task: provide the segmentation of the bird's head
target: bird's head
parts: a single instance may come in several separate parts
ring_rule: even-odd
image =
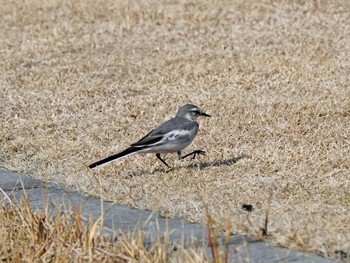
[[[192,121],[196,121],[196,120],[199,116],[212,117],[203,111],[198,107],[192,104],[186,104],[179,109],[176,115],[176,117],[182,117],[188,119]]]

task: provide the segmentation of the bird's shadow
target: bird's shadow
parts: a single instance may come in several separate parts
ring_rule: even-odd
[[[240,160],[244,158],[249,158],[249,156],[244,155],[240,155],[242,156],[234,157],[224,160],[211,162],[207,162],[193,163],[189,165],[182,167],[178,167],[181,168],[198,168],[201,170],[211,167],[231,166],[232,166]]]
[[[240,156],[234,157],[227,159],[219,161],[207,162],[195,162],[195,159],[192,164],[175,167],[167,168],[160,167],[155,169],[151,171],[136,171],[131,173],[126,176],[125,175],[125,179],[130,179],[135,177],[144,176],[150,175],[158,173],[164,173],[164,172],[168,173],[175,170],[186,169],[191,169],[195,168],[201,170],[203,170],[212,167],[231,166],[235,164],[242,159],[250,157],[246,155],[242,155]]]

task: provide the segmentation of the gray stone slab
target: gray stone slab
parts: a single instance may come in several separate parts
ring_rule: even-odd
[[[116,205],[109,201],[105,201],[101,203],[100,199],[92,197],[80,192],[68,189],[52,183],[44,183],[26,176],[0,169],[0,186],[8,195],[13,201],[18,202],[25,194],[34,209],[44,209],[47,205],[50,210],[55,211],[59,207],[63,207],[68,210],[72,209],[73,204],[80,210],[83,218],[87,219],[91,217],[96,220],[100,217],[102,210],[104,213],[104,219],[105,235],[113,233],[127,232],[134,231],[136,227],[146,233],[146,241],[150,242],[158,237],[159,234],[164,235],[167,228],[170,240],[180,240],[183,236],[187,242],[194,240],[201,241],[205,236],[205,227],[200,224],[192,224],[183,220],[160,217],[157,213],[135,209],[126,206]],[[100,206],[103,205],[103,210]]]
[[[41,183],[41,181],[31,177],[23,175],[18,174],[4,169],[0,169],[0,187],[5,191],[16,191],[25,188],[30,189],[38,187],[40,187]]]
[[[158,213],[130,208],[126,206],[116,205],[108,201],[102,201],[98,198],[51,183],[46,183],[39,180],[2,169],[0,169],[0,187],[12,201],[17,202],[24,196],[28,198],[33,208],[43,210],[47,205],[53,213],[60,207],[68,210],[72,209],[73,203],[82,213],[82,217],[86,220],[91,217],[96,221],[100,216],[102,210],[104,213],[104,235],[118,238],[119,233],[133,231],[136,229],[142,230],[145,234],[146,243],[151,245],[160,235],[164,237],[167,232],[169,233],[168,239],[174,244],[179,243],[183,240],[187,243],[191,243],[195,240],[199,247],[204,246],[208,256],[212,257],[211,249],[207,245],[207,230],[206,226],[199,224],[193,224],[181,219],[172,219],[159,216]],[[314,255],[309,255],[282,248],[274,247],[265,242],[252,242],[248,237],[233,236],[230,241],[229,252],[229,256],[230,262],[258,262],[262,263],[279,262],[319,262],[324,263],[339,262],[334,260],[328,259]],[[218,237],[218,241],[220,245],[220,250],[224,252],[225,241],[225,237]]]
[[[294,262],[307,263],[321,263],[336,262],[336,261],[324,258],[319,256],[293,251],[283,248],[277,248],[272,246],[266,242],[251,242],[243,246],[242,246],[234,256],[230,258],[232,262],[243,262],[266,263]]]

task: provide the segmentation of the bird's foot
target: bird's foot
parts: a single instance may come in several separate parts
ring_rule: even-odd
[[[175,168],[170,166],[166,168],[165,169],[165,173],[171,172],[171,171],[175,170]]]
[[[193,156],[192,159],[195,159],[197,155],[206,155],[205,151],[201,150],[197,150],[193,152]]]

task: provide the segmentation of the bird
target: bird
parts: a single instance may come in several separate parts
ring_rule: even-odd
[[[200,150],[196,150],[186,155],[182,156],[181,151],[191,144],[198,133],[199,127],[197,120],[198,116],[211,117],[210,115],[201,110],[198,106],[191,104],[186,104],[178,109],[175,117],[165,122],[147,134],[137,142],[130,145],[131,146],[123,151],[93,163],[89,165],[89,168],[94,169],[99,168],[111,162],[139,153],[155,153],[156,157],[166,166],[170,168],[167,162],[161,156],[161,154],[170,153],[177,153],[178,159],[180,160],[192,156],[192,160],[198,155],[205,155],[205,151]]]

